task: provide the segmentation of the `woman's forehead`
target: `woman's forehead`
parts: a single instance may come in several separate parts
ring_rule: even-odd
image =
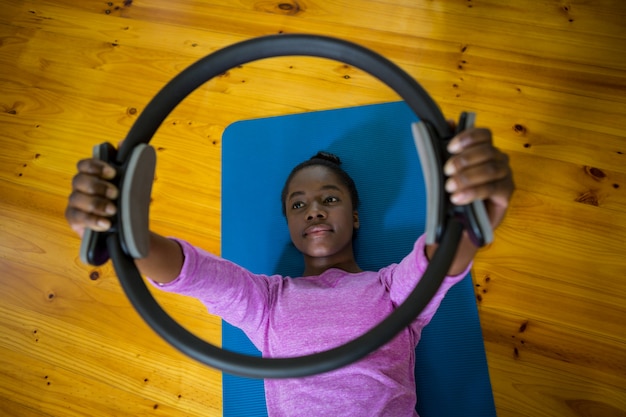
[[[326,188],[330,188],[329,186],[344,191],[347,189],[340,179],[338,175],[329,168],[321,165],[314,165],[302,169],[293,176],[289,184],[288,191],[289,196],[292,192],[299,191],[307,191]]]

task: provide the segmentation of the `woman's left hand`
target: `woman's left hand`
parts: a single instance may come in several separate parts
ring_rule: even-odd
[[[493,145],[491,130],[483,128],[470,128],[456,135],[448,145],[448,150],[452,155],[444,166],[444,172],[448,178],[445,185],[446,189],[451,195],[452,202],[458,205],[468,204],[475,200],[484,200],[491,224],[494,229],[499,226],[504,218],[515,187],[508,156]]]

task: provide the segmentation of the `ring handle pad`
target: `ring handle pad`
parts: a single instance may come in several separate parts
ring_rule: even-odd
[[[131,153],[120,190],[119,205],[119,214],[121,222],[120,232],[122,245],[126,253],[137,259],[145,258],[149,252],[149,209],[151,198],[151,193],[156,164],[156,152],[152,146],[140,143]]]
[[[472,203],[458,206],[452,205],[454,214],[459,218],[474,245],[480,247],[492,243],[493,239],[493,230],[486,209],[484,202],[476,199]],[[463,112],[460,117],[456,132],[457,134],[474,126],[476,115],[474,112]],[[445,149],[446,159],[451,156]]]
[[[93,148],[93,157],[106,162],[114,166],[119,174],[112,181],[120,189],[120,195],[117,201],[118,209],[118,214],[112,218],[112,226],[107,232],[100,232],[90,229],[86,229],[81,242],[80,253],[80,258],[82,262],[96,266],[104,264],[110,257],[106,242],[108,236],[115,233],[119,233],[121,243],[125,253],[136,259],[146,258],[149,252],[149,213],[150,199],[156,164],[156,153],[153,147],[142,143],[137,145],[130,154],[127,162],[120,166],[116,166],[115,160],[117,152],[111,143],[103,143]]]

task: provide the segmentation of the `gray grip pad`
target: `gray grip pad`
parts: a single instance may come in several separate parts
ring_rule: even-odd
[[[132,151],[120,189],[121,193],[119,198],[120,222],[121,220],[120,231],[123,246],[130,256],[136,259],[144,258],[148,255],[150,235],[149,226],[149,213],[150,199],[156,164],[156,153],[153,147],[145,144],[139,144]]]
[[[438,168],[437,159],[432,138],[423,122],[419,121],[411,125],[414,140],[420,161],[425,182],[427,201],[427,214],[425,236],[426,234],[426,244],[431,244],[436,243],[438,228],[442,221],[441,215],[442,211],[440,204],[443,185]]]

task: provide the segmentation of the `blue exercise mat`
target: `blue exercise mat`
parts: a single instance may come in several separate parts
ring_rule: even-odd
[[[414,242],[424,230],[426,214],[425,189],[419,161],[409,125],[418,119],[403,101],[375,105],[243,121],[230,125],[223,134],[222,169],[222,255],[256,273],[300,276],[303,269],[302,258],[290,241],[287,225],[281,211],[280,192],[291,169],[321,149],[337,154],[343,161],[343,167],[355,180],[361,199],[359,211],[361,227],[355,245],[356,260],[363,269],[374,270],[401,260],[412,248]],[[417,410],[421,417],[448,417],[469,415],[487,417],[496,415],[471,277],[469,276],[451,289],[432,321],[424,330],[422,339],[416,351]],[[228,417],[242,416],[251,417],[267,415],[262,381],[223,374],[223,416]],[[259,352],[239,329],[223,322],[223,349],[261,356]]]

